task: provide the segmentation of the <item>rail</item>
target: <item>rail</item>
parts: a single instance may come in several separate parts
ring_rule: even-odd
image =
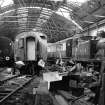
[[[4,97],[0,99],[0,105],[10,97],[20,90],[22,89],[33,80],[36,76],[31,77],[29,80],[28,80],[22,84],[21,83],[18,87],[17,85],[17,88],[14,89],[8,93],[4,96],[2,96]],[[18,77],[18,76],[17,75],[17,77]],[[6,81],[7,81],[7,80],[6,79]]]

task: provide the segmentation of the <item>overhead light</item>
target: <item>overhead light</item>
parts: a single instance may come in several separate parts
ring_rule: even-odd
[[[17,42],[18,42],[18,39],[14,40]]]

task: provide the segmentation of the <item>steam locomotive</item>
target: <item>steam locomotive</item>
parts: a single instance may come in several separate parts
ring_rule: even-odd
[[[28,32],[24,32],[16,36],[14,44],[15,48],[14,46],[14,51],[15,61],[23,61],[25,65],[23,69],[23,72],[29,74],[33,74],[33,75],[38,73],[39,72],[38,63],[38,62],[41,58],[44,61],[46,61],[47,57],[47,39],[46,35],[43,34],[39,32],[35,32],[32,31]]]
[[[0,37],[0,67],[6,67],[4,66],[9,67],[13,66],[14,60],[14,55],[13,44],[12,40],[8,39],[10,38],[4,37]]]

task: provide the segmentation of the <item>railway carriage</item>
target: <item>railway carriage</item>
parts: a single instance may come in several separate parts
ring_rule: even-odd
[[[71,39],[67,39],[67,40],[52,44],[51,44],[48,46],[49,48],[52,47],[50,48],[55,50],[49,50],[48,53],[48,57],[51,58],[53,57],[58,58],[56,57],[61,58],[59,57],[66,58],[71,58],[80,60],[81,59],[87,60],[90,59],[95,59],[99,58],[100,59],[105,57],[105,38],[99,39],[101,40],[94,39],[90,38],[92,39],[88,39],[80,41],[79,42],[78,38],[74,39],[70,38]],[[57,50],[58,46],[60,46],[59,53]],[[65,45],[65,46],[62,45],[66,44]]]
[[[15,55],[15,61],[23,61],[25,64],[25,70],[23,70],[30,74],[34,74],[38,72],[38,67],[37,65],[39,60],[42,59],[44,61],[46,61],[47,57],[47,39],[46,35],[43,34],[39,32],[35,32],[31,31],[32,32],[24,32],[16,36],[15,43],[14,53]]]

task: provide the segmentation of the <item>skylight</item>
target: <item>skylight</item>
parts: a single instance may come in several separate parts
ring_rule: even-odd
[[[72,12],[72,10],[66,7],[61,7],[61,9],[60,7],[56,13],[57,13],[57,14],[62,16],[69,20],[74,24],[80,29],[82,30],[82,27],[73,20],[71,19],[70,12]]]
[[[0,6],[3,7],[11,5],[14,3],[13,0],[0,0]]]
[[[67,0],[67,2],[73,2],[84,3],[90,0]]]
[[[67,0],[68,5],[69,4],[73,3],[72,4],[80,6],[84,3],[90,0]]]
[[[70,2],[77,3],[81,4],[86,2],[90,0],[65,0],[67,3],[72,3]],[[49,0],[52,1],[59,2],[57,1],[63,2],[64,0]]]
[[[59,8],[57,12],[56,13],[68,19],[70,19],[70,15],[69,11],[63,8]]]

